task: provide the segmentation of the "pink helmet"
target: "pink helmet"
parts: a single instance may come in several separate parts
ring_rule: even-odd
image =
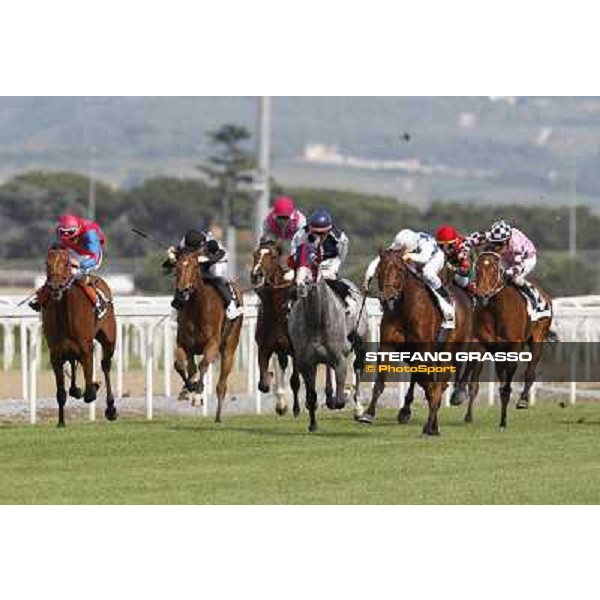
[[[62,239],[72,240],[80,235],[83,227],[81,219],[76,216],[68,214],[60,216],[57,229],[58,236]]]
[[[291,198],[284,196],[280,196],[275,199],[273,206],[273,212],[276,217],[285,217],[290,218],[295,210],[295,206],[294,202]]]

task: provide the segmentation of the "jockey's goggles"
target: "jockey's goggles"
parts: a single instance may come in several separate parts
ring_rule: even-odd
[[[79,231],[77,227],[67,228],[59,227],[58,230],[59,235],[65,237],[72,237],[76,235],[77,235],[78,231]]]

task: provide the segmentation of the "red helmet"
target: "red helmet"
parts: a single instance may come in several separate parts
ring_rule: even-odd
[[[449,225],[442,225],[437,229],[436,234],[436,239],[438,243],[443,244],[450,244],[456,242],[459,236],[455,228]]]
[[[60,216],[57,229],[58,236],[62,239],[71,240],[77,238],[81,233],[83,226],[81,219],[73,215],[68,214]]]
[[[275,199],[273,206],[273,212],[276,217],[283,217],[290,218],[295,210],[295,206],[294,202],[291,198],[284,196],[280,196]]]

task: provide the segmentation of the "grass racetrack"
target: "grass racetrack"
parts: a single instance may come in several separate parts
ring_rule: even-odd
[[[447,408],[441,411],[441,437],[425,439],[419,435],[426,409],[417,406],[410,426],[399,426],[393,410],[382,411],[373,427],[355,424],[349,412],[335,413],[319,410],[319,433],[306,434],[307,418],[304,413],[296,422],[290,417],[261,416],[225,417],[225,423],[219,427],[210,419],[168,418],[151,421],[124,419],[118,422],[74,423],[59,431],[52,422],[36,426],[0,425],[0,502],[4,504],[95,504],[158,503],[275,504],[430,503],[443,504],[598,503],[600,499],[600,404],[589,404],[563,409],[555,405],[539,405],[527,411],[510,410],[508,431],[500,433],[497,428],[499,408],[476,408],[474,425],[462,423],[463,409]]]

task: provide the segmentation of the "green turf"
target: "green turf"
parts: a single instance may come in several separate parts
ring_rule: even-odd
[[[378,503],[598,503],[600,499],[600,404],[563,409],[556,406],[538,406],[527,411],[510,410],[508,431],[497,431],[498,409],[478,408],[474,425],[462,424],[462,409],[444,409],[441,418],[442,437],[425,439],[419,435],[425,409],[418,408],[412,425],[398,426],[394,411],[383,411],[373,427],[356,425],[347,413],[320,412],[320,433],[306,434],[306,414],[296,421],[289,417],[228,417],[224,425],[217,426],[210,420],[183,418],[160,419],[150,423],[140,420],[72,424],[62,431],[51,425],[0,427],[0,503]]]

